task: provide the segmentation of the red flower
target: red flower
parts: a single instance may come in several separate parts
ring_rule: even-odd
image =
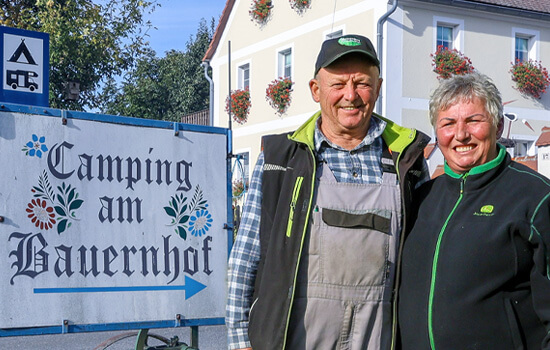
[[[250,95],[248,88],[243,89],[245,90],[233,90],[231,93],[231,99],[227,98],[225,109],[229,114],[230,110],[233,115],[233,119],[240,124],[244,124],[247,120],[249,111],[251,106]]]
[[[55,214],[53,208],[48,206],[45,200],[36,199],[32,199],[28,206],[26,210],[29,213],[28,216],[35,225],[41,229],[45,229],[47,230],[53,227],[56,222],[54,218]]]
[[[545,93],[547,88],[550,84],[550,80],[548,72],[546,68],[542,66],[541,62],[532,60],[522,62],[518,61],[511,66],[510,72],[512,75],[512,80],[516,82],[516,89],[525,94],[530,95],[536,98],[540,98]]]
[[[272,0],[252,0],[252,4],[249,11],[249,15],[251,16],[251,20],[256,22],[260,24],[265,24],[270,13],[272,6]]]
[[[453,75],[462,75],[473,72],[475,69],[472,65],[471,60],[456,49],[450,50],[442,46],[438,46],[437,51],[433,54],[429,55],[433,58],[432,63],[433,71],[438,74],[438,79],[445,79],[449,78]]]
[[[290,78],[286,77],[287,78],[279,78],[274,80],[270,83],[266,89],[266,99],[270,104],[273,108],[277,110],[277,113],[281,114],[285,113],[287,109],[290,104],[291,100],[290,92],[292,91],[292,87],[293,83]]]
[[[311,0],[289,0],[291,8],[301,14],[302,13],[311,6]]]

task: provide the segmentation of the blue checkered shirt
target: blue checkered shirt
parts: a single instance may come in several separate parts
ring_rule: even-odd
[[[228,265],[228,297],[226,309],[226,323],[228,330],[228,349],[237,349],[250,347],[248,336],[248,318],[253,296],[255,278],[260,255],[260,240],[259,236],[262,195],[261,190],[264,158],[261,152],[252,175],[247,198],[237,236],[232,249]],[[382,183],[382,177],[381,160],[383,148],[382,132],[386,126],[386,122],[373,116],[371,118],[369,130],[363,141],[352,150],[346,150],[330,142],[322,133],[316,123],[314,141],[316,154],[319,159],[326,162],[338,182],[357,183]]]

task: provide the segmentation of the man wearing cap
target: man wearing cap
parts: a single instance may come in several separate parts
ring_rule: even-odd
[[[401,127],[372,112],[382,84],[376,52],[370,40],[360,35],[346,35],[323,43],[316,62],[314,78],[309,82],[313,99],[320,104],[321,109],[293,133],[263,137],[263,148],[253,173],[239,231],[230,256],[228,279],[229,288],[226,319],[230,349],[351,349],[389,349],[392,344],[394,281],[398,264],[401,231],[406,225],[412,190],[428,177],[422,151],[430,138],[415,130]]]

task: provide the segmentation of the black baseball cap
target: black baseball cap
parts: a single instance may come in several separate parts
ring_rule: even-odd
[[[345,55],[351,53],[359,53],[363,54],[375,65],[380,69],[380,63],[373,45],[369,39],[363,36],[350,34],[337,38],[329,39],[323,42],[320,52],[319,52],[315,66],[315,76],[320,69],[328,66]]]

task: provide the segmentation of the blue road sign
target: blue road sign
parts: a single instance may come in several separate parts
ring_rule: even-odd
[[[1,26],[0,27],[0,46],[2,53],[0,64],[1,79],[0,100],[2,102],[22,104],[48,107],[49,73],[49,34]]]

